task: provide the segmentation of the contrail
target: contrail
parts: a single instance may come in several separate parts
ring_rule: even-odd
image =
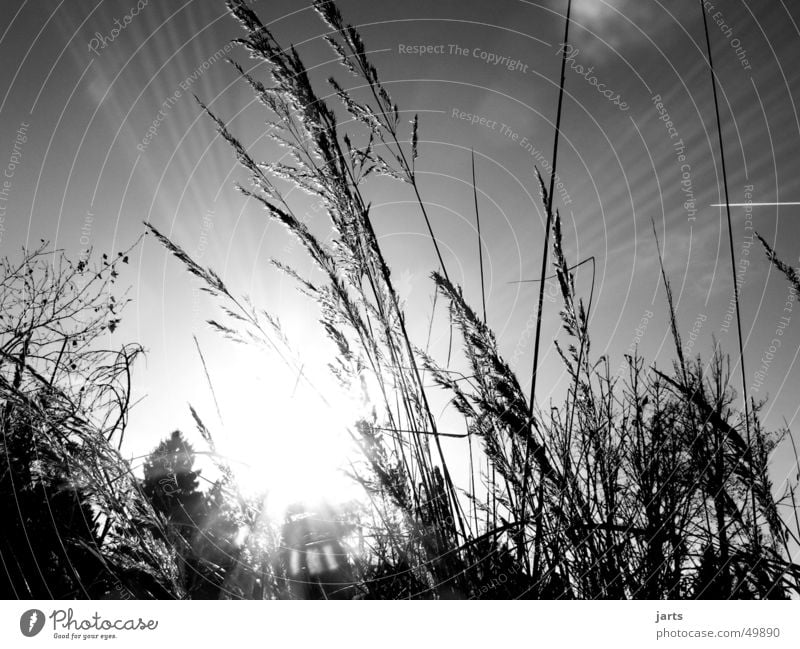
[[[732,207],[765,206],[795,206],[800,205],[800,202],[753,202],[749,203],[729,203],[728,205]],[[720,203],[716,204],[711,204],[711,207],[724,207],[727,205],[724,203]]]

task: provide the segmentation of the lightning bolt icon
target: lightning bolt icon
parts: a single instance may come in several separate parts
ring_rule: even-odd
[[[37,621],[38,617],[37,612],[33,611],[30,616],[29,623],[29,633],[33,628]]]

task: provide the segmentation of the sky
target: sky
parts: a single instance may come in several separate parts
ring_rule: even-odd
[[[281,318],[288,336],[309,360],[303,370],[324,386],[332,348],[321,335],[316,311],[288,279],[269,266],[272,258],[292,262],[302,272],[314,273],[297,245],[233,188],[244,176],[192,96],[197,95],[264,161],[281,155],[266,139],[263,110],[224,58],[230,56],[250,68],[255,63],[231,40],[243,34],[218,0],[9,2],[0,17],[0,163],[7,178],[0,224],[0,254],[12,256],[42,238],[76,256],[86,249],[113,254],[137,242],[148,220],[223,278],[234,291]],[[613,371],[635,345],[649,361],[668,367],[674,357],[652,219],[676,301],[679,330],[690,352],[708,358],[713,339],[734,355],[737,332],[729,310],[733,287],[725,210],[711,205],[724,202],[722,169],[700,2],[646,0],[575,0],[572,8],[555,203],[563,217],[567,255],[571,260],[595,259],[594,287],[588,263],[576,274],[579,293],[592,299],[591,328],[594,359],[608,354]],[[405,116],[420,115],[419,181],[449,273],[476,307],[481,299],[469,151],[475,151],[489,322],[524,387],[530,384],[536,283],[541,262],[544,216],[534,169],[550,174],[566,0],[440,1],[341,0],[344,18],[360,30],[382,79]],[[219,307],[151,236],[140,241],[121,280],[133,301],[109,342],[139,341],[148,352],[135,374],[135,406],[124,452],[141,456],[176,427],[192,435],[191,403],[235,458],[246,464],[259,452],[271,456],[255,468],[288,476],[296,454],[321,471],[345,450],[330,440],[311,453],[313,432],[330,422],[330,413],[268,352],[238,347],[209,330],[205,320],[220,317]],[[717,76],[730,202],[798,203],[799,97],[800,6],[783,0],[717,0],[705,3]],[[751,233],[758,231],[789,265],[800,266],[800,205],[732,207],[733,246],[740,275],[745,378],[750,396],[764,400],[767,426],[797,428],[800,378],[800,311],[784,277],[771,267]],[[368,187],[375,226],[407,309],[412,338],[425,340],[437,260],[409,187],[381,178]],[[347,85],[351,80],[322,40],[326,28],[305,2],[251,2],[282,44],[294,44],[320,85],[332,74]],[[556,285],[550,281],[546,293],[538,404],[558,403],[567,380],[553,343],[560,334]],[[305,197],[290,195],[315,228],[325,220]],[[434,330],[432,348],[440,359],[448,341],[444,325]],[[777,480],[785,478],[790,460],[784,447],[776,454]],[[212,398],[197,346],[201,349],[220,409]],[[267,79],[262,65],[252,72]]]

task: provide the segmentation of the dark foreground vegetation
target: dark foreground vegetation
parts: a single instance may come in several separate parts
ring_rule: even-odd
[[[113,285],[127,256],[75,262],[42,248],[3,264],[0,288],[0,504],[4,528],[0,540],[0,596],[16,598],[789,598],[800,591],[800,567],[790,560],[800,534],[793,484],[780,492],[770,481],[769,456],[778,443],[792,445],[788,431],[768,432],[759,423],[760,404],[752,401],[745,417],[731,388],[729,360],[715,349],[706,360],[685,357],[665,276],[676,359],[670,368],[655,368],[636,355],[624,358],[624,377],[615,379],[617,363],[591,355],[587,308],[575,291],[572,263],[564,256],[559,215],[554,212],[552,250],[562,300],[560,352],[572,384],[561,406],[542,412],[531,406],[514,372],[499,354],[494,334],[449,278],[417,185],[418,120],[404,120],[367,58],[363,42],[330,2],[314,2],[330,30],[327,40],[360,89],[355,95],[331,78],[336,108],[319,98],[295,49],[285,49],[242,1],[230,1],[229,8],[246,32],[240,43],[272,72],[268,83],[236,66],[266,110],[272,134],[288,152],[281,162],[256,162],[217,116],[206,109],[250,178],[239,190],[298,238],[318,270],[312,280],[278,264],[319,307],[320,323],[339,351],[331,367],[344,386],[377,384],[369,399],[380,406],[371,417],[353,421],[349,434],[361,451],[349,469],[366,494],[363,502],[342,506],[297,504],[280,520],[268,520],[257,500],[240,492],[234,471],[215,452],[214,438],[194,411],[197,427],[219,476],[210,484],[201,482],[193,448],[177,430],[151,452],[139,477],[120,453],[130,408],[130,370],[142,350],[136,345],[103,350],[104,331],[117,326],[124,301]],[[409,338],[406,321],[431,315],[404,313],[372,224],[363,186],[377,173],[402,181],[418,202],[413,215],[426,223],[440,265],[431,283],[461,342],[461,356],[445,367]],[[148,225],[157,239],[220,300],[225,316],[210,325],[239,344],[256,344],[280,333],[277,320],[232,293],[217,274],[196,264],[179,246]],[[472,460],[469,484],[455,484],[442,449],[440,423],[430,404],[430,377],[450,398],[465,422],[464,448]],[[323,205],[328,227],[316,234],[297,216],[281,187],[298,186]],[[780,262],[765,243],[768,255],[799,291],[798,275]]]

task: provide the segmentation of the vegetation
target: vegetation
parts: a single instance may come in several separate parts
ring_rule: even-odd
[[[157,538],[163,524],[117,449],[127,425],[131,366],[142,351],[136,344],[108,350],[102,346],[103,332],[116,329],[124,303],[110,295],[120,265],[128,262],[126,253],[93,266],[87,257],[72,263],[62,252],[48,252],[44,243],[39,248],[24,253],[21,262],[2,261],[0,284],[0,405],[2,420],[0,443],[0,500],[5,524],[0,547],[3,569],[0,573],[0,592],[4,598],[149,597],[180,596],[174,549]]]
[[[6,519],[19,522],[2,541],[4,592],[20,597],[111,597],[118,585],[135,597],[310,598],[787,598],[800,593],[800,567],[790,560],[799,538],[794,485],[778,496],[770,480],[768,457],[789,431],[766,432],[759,421],[760,403],[752,402],[748,420],[735,408],[727,358],[715,349],[709,361],[685,358],[665,275],[676,358],[670,369],[648,366],[640,356],[626,357],[627,377],[615,379],[608,357],[592,357],[588,307],[575,291],[574,268],[565,257],[560,217],[553,211],[552,253],[562,300],[560,353],[572,383],[562,405],[543,413],[527,400],[517,376],[501,356],[493,333],[450,279],[417,184],[418,118],[406,124],[367,56],[361,38],[329,1],[315,0],[314,7],[332,31],[325,38],[361,90],[357,95],[330,79],[346,121],[315,90],[295,49],[283,47],[243,0],[230,0],[227,6],[246,31],[240,43],[271,71],[269,85],[233,63],[267,111],[271,135],[287,150],[282,162],[257,162],[219,118],[204,106],[251,180],[239,190],[297,238],[320,272],[311,280],[283,263],[275,262],[319,308],[319,322],[338,350],[330,368],[343,386],[365,390],[373,412],[353,422],[348,432],[360,451],[349,469],[366,494],[365,503],[344,507],[296,505],[279,521],[268,520],[258,503],[243,496],[204,423],[192,412],[221,477],[206,491],[201,491],[192,448],[177,430],[154,450],[138,480],[116,449],[126,426],[128,370],[139,350],[97,351],[100,331],[118,321],[118,305],[104,296],[118,259],[96,271],[61,260],[56,273],[43,249],[28,255],[20,267],[4,266],[2,288],[2,488]],[[388,175],[409,186],[439,262],[431,284],[461,339],[462,356],[444,365],[412,340],[390,270],[373,228],[365,186],[375,174]],[[278,319],[234,294],[214,271],[203,267],[150,224],[148,228],[221,303],[226,318],[209,322],[219,333],[242,344],[269,344],[280,331]],[[456,485],[441,443],[443,435],[425,376],[446,392],[463,420],[472,474],[467,485]],[[300,220],[280,186],[301,187],[323,205],[328,227],[322,237]],[[450,368],[459,362],[469,368],[463,375]],[[542,204],[552,204],[541,182]]]

